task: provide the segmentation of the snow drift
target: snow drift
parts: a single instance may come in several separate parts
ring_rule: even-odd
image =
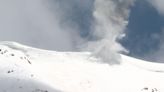
[[[121,64],[114,65],[110,65],[107,63],[103,63],[97,58],[93,57],[92,53],[88,52],[59,52],[43,50],[33,48],[16,43],[12,42],[0,42],[0,81],[1,79],[0,88],[0,92],[162,92],[164,91],[163,87],[164,83],[164,64],[153,63],[145,61],[132,58],[127,56],[121,55]]]
[[[42,50],[22,45],[18,43],[10,42],[1,42],[0,45],[0,91],[3,92],[141,92],[145,91],[150,92],[163,92],[164,90],[162,85],[164,85],[164,65],[162,64],[153,63],[118,54],[117,51],[127,51],[115,40],[122,34],[126,27],[128,23],[128,19],[130,8],[133,4],[135,0],[95,0],[93,13],[94,21],[92,21],[92,25],[90,25],[92,29],[88,31],[89,38],[87,39],[80,36],[78,28],[79,25],[74,27],[74,23],[65,16],[64,9],[58,5],[60,1],[54,0],[55,7],[50,6],[51,0],[43,1],[45,0],[27,0],[23,1],[17,0],[9,4],[9,1],[2,1],[0,7],[3,7],[0,10],[4,8],[7,9],[0,14],[1,23],[0,21],[1,26],[0,29],[6,32],[7,36],[0,36],[1,37],[9,37],[11,41],[13,39],[23,42],[21,43],[29,42],[33,43],[38,42],[37,46],[43,42],[47,45],[48,48],[54,47],[55,49],[65,51],[71,50],[75,51],[79,44],[76,43],[83,42],[86,44],[81,46],[80,50],[84,50],[89,52],[58,52],[54,51]],[[13,32],[14,29],[14,32],[18,31],[18,38],[12,38],[14,34],[10,35],[8,34]],[[51,9],[55,10],[56,13],[54,14]],[[23,34],[25,34],[25,38],[22,40]],[[68,20],[67,23],[63,20]],[[55,41],[52,45],[52,43],[55,39]],[[38,37],[38,33],[40,36]]]

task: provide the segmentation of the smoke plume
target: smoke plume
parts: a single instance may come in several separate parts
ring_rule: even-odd
[[[120,63],[115,61],[119,61],[119,55],[116,54],[116,52],[121,51],[127,51],[115,40],[122,34],[123,34],[126,27],[128,23],[128,20],[130,9],[134,2],[133,0],[96,0],[94,3],[94,8],[93,15],[95,20],[93,24],[93,29],[91,33],[92,37],[95,40],[90,42],[89,41],[88,48],[89,50],[93,51],[95,55],[102,58],[104,60],[102,61],[108,62],[112,64],[115,63]],[[113,61],[114,62],[109,62],[109,61]]]
[[[79,30],[78,25],[73,22],[67,16],[71,14],[69,12],[68,15],[66,11],[70,12],[70,8],[73,4],[68,7],[67,8],[68,4],[62,5],[61,4],[60,6],[61,2],[60,0],[0,0],[0,40],[3,41],[5,40],[10,41],[15,41],[24,44],[40,48],[56,50],[61,51],[73,51],[75,48],[75,44],[76,40],[80,41],[80,37],[78,32],[75,30]],[[62,4],[66,3],[64,2],[62,3]]]
[[[84,45],[79,50],[88,50],[94,53],[94,55],[98,56],[106,62],[115,60],[115,58],[119,58],[116,52],[121,51],[126,51],[116,40],[123,34],[126,27],[128,23],[128,19],[130,8],[133,4],[135,0],[76,0],[70,0],[66,1],[58,0],[6,0],[0,0],[0,12],[1,10],[0,19],[0,33],[1,31],[0,37],[1,41],[4,40],[16,41],[25,44],[37,47],[62,51],[76,51],[79,46]]]

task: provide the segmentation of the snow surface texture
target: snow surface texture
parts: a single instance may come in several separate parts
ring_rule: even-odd
[[[163,89],[164,81],[164,64],[153,63],[145,61],[122,55],[120,55],[121,59],[120,64],[112,65],[105,63],[101,62],[101,59],[96,58],[89,52],[59,52],[43,50],[33,48],[16,43],[12,42],[1,42],[0,45],[0,92],[164,92],[164,87]]]

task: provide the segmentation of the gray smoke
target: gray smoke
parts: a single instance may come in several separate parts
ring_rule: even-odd
[[[68,18],[66,22],[67,15],[66,9],[62,8],[64,6],[60,6],[61,1],[57,0],[0,0],[0,40],[3,41],[5,40],[10,41],[14,41],[19,42],[23,44],[30,45],[36,47],[47,49],[50,49],[64,51],[71,51],[75,49],[75,44],[76,40],[80,40],[81,39],[78,32],[75,30],[78,30],[78,26],[69,19]]]
[[[93,24],[93,30],[91,33],[92,37],[96,40],[88,43],[88,49],[94,52],[95,55],[102,58],[104,62],[114,61],[109,63],[112,63],[110,64],[117,63],[118,63],[116,59],[119,59],[119,55],[116,54],[116,52],[121,51],[127,51],[115,40],[122,34],[123,34],[126,27],[128,23],[128,20],[130,9],[134,2],[134,0],[96,0],[94,4],[95,6],[95,8],[93,14],[95,20]]]
[[[134,2],[134,0],[76,0],[68,0],[64,1],[60,0],[0,0],[0,33],[1,31],[0,37],[1,41],[7,40],[12,41],[16,41],[24,44],[29,45],[36,47],[56,50],[65,51],[77,51],[77,47],[82,47],[79,49],[92,51],[95,55],[102,58],[106,62],[115,60],[115,58],[119,58],[116,52],[121,51],[127,51],[115,40],[123,34],[126,27],[128,23],[128,20],[130,9]],[[85,26],[89,24],[89,27]]]

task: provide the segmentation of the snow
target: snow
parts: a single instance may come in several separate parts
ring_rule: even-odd
[[[33,48],[16,43],[12,42],[1,42],[0,45],[0,92],[164,92],[164,87],[163,89],[164,81],[164,64],[148,62],[148,61],[141,60],[124,55],[120,55],[122,59],[120,64],[112,65],[105,63],[101,62],[98,58],[94,57],[91,52],[58,52],[45,50],[41,50],[36,48]]]

